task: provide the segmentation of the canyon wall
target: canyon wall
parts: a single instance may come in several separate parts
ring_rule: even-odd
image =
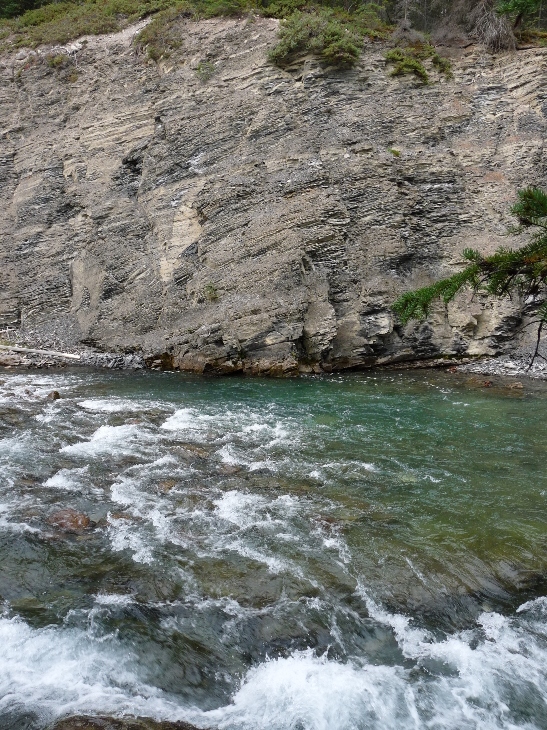
[[[517,333],[527,316],[526,303],[514,300],[493,301],[464,294],[448,306],[436,305],[428,321],[400,327],[389,306],[400,293],[453,272],[469,245],[487,253],[525,239],[508,239],[509,209],[520,186],[547,184],[544,149],[547,121],[547,49],[529,49],[495,57],[474,46],[451,51],[454,79],[446,79],[431,71],[432,83],[425,86],[413,77],[392,78],[381,44],[368,42],[358,66],[342,73],[304,57],[283,71],[267,61],[267,50],[276,43],[276,20],[249,18],[237,20],[218,19],[184,24],[181,49],[158,64],[135,52],[132,28],[116,35],[81,40],[65,49],[23,50],[0,58],[0,327],[17,328],[30,342],[76,348],[83,343],[107,351],[141,352],[148,362],[198,371],[286,374],[302,371],[327,371],[448,355],[465,356],[502,353],[522,342]]]

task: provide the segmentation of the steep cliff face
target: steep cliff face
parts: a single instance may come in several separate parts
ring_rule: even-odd
[[[547,184],[544,149],[547,121],[547,49],[532,49],[494,58],[478,49],[461,50],[454,59],[454,79],[421,86],[414,78],[390,78],[381,47],[371,44],[354,70],[342,72],[326,69],[309,57],[282,71],[267,62],[266,52],[275,42],[277,20],[212,20],[186,24],[181,50],[158,66],[135,54],[131,31],[72,45],[66,62],[24,52],[0,59],[0,325],[22,328],[32,338],[71,346],[83,341],[104,350],[134,351],[184,369],[286,373],[312,368],[328,370],[447,354],[492,354],[510,347],[523,314],[521,302],[458,299],[446,309],[440,305],[427,322],[399,328],[389,306],[400,292],[452,271],[467,245],[489,252],[507,242],[508,211],[519,186]]]

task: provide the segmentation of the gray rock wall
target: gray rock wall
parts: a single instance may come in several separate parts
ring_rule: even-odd
[[[495,58],[476,48],[459,51],[454,58],[454,79],[448,82],[432,72],[433,83],[423,87],[413,77],[391,78],[380,45],[368,44],[357,68],[343,72],[326,69],[308,57],[283,72],[267,62],[266,52],[275,42],[277,20],[211,20],[185,25],[182,49],[158,66],[135,54],[131,30],[71,45],[69,63],[51,69],[43,52],[0,57],[0,326],[19,327],[30,340],[72,347],[81,343],[112,351],[141,352],[152,361],[196,371],[285,373],[336,369],[448,355],[496,354],[516,345],[515,333],[526,316],[522,301],[493,302],[464,294],[447,308],[438,305],[427,322],[399,327],[389,306],[402,291],[451,273],[468,245],[490,252],[511,242],[504,236],[518,187],[547,184],[544,148],[547,117],[547,49],[529,49]],[[215,66],[210,80],[200,78],[198,63],[206,60]]]

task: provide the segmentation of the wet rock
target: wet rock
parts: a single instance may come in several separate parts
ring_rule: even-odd
[[[207,450],[193,444],[185,444],[180,445],[180,449],[183,457],[190,458],[196,458],[205,459],[209,458],[210,454]]]
[[[176,485],[177,484],[176,480],[170,479],[166,480],[164,480],[158,483],[157,487],[160,492],[167,493],[173,489]]]
[[[223,474],[228,475],[233,475],[239,473],[242,469],[242,467],[235,465],[228,464],[224,464],[219,467],[219,471]]]
[[[51,726],[50,730],[199,730],[196,727],[185,722],[176,722],[158,721],[146,718],[121,718],[99,717],[87,717],[73,717],[64,719]]]
[[[88,516],[73,509],[66,509],[53,513],[48,519],[48,523],[68,532],[80,532],[90,526],[90,520]]]
[[[61,398],[61,397],[58,391],[54,390],[47,395],[47,399],[52,400],[56,400]]]

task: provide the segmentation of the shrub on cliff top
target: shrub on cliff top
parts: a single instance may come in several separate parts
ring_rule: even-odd
[[[353,65],[359,54],[363,36],[377,37],[389,28],[381,19],[381,7],[373,3],[364,3],[351,12],[344,9],[344,0],[303,0],[79,0],[62,0],[58,2],[47,0],[5,0],[0,17],[19,15],[0,22],[0,37],[9,36],[10,46],[24,45],[33,47],[42,44],[62,44],[77,36],[114,32],[146,16],[155,15],[154,20],[141,33],[137,42],[142,47],[147,46],[149,57],[156,59],[180,45],[180,30],[175,27],[181,18],[196,20],[218,16],[237,16],[251,11],[265,16],[285,19],[280,30],[279,44],[272,53],[272,58],[279,63],[287,61],[292,55],[302,52],[316,53],[329,63],[342,67]]]
[[[131,23],[150,15],[156,15],[158,21],[149,32],[152,36],[156,33],[160,34],[174,17],[190,17],[196,20],[215,16],[240,15],[251,7],[247,0],[85,0],[81,2],[63,0],[29,10],[18,17],[1,21],[2,36],[11,35],[12,45],[36,46],[42,44],[62,44],[71,39],[84,35],[94,35],[118,31]]]
[[[70,2],[55,2],[26,12],[21,16],[4,22],[4,26],[11,31],[14,45],[36,46],[42,44],[59,44],[83,35],[95,35],[116,31],[150,13],[159,11],[173,3],[168,0],[87,0],[81,4]]]
[[[279,42],[269,53],[270,60],[277,64],[289,63],[296,55],[307,53],[314,53],[329,62],[341,67],[348,67],[353,66],[359,56],[361,39],[359,35],[338,19],[331,10],[321,10],[315,14],[297,11],[282,23],[279,32]]]
[[[247,0],[179,0],[175,5],[157,13],[149,24],[137,35],[135,42],[138,49],[146,51],[149,58],[155,61],[169,56],[171,52],[181,47],[183,34],[182,23],[185,19],[197,20],[221,16],[239,16],[248,10]]]
[[[285,65],[291,62],[295,57],[309,53],[316,55],[331,65],[341,68],[348,68],[354,65],[359,57],[364,37],[384,37],[388,27],[381,19],[376,10],[377,6],[369,5],[354,13],[349,13],[343,10],[334,8],[311,8],[305,11],[297,10],[282,21],[279,31],[279,42],[269,53],[270,60],[279,65]]]

